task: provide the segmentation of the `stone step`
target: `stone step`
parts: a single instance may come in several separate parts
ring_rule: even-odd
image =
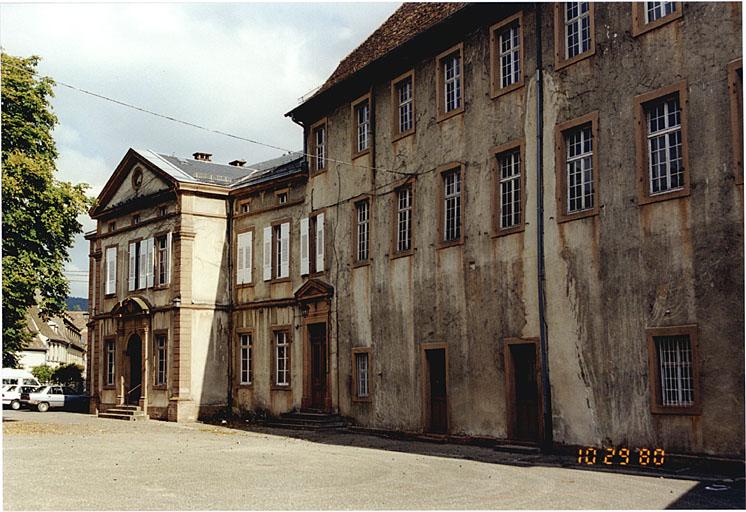
[[[274,420],[266,420],[263,425],[274,428],[280,428],[298,430],[324,430],[341,429],[347,427],[346,422],[342,421],[337,421],[320,423],[295,421],[287,421],[283,419],[278,419]]]
[[[137,410],[129,409],[113,408],[111,408],[104,411],[108,413],[113,413],[123,415],[144,415],[144,412],[138,409]]]
[[[138,405],[122,404],[124,405],[119,405],[115,406],[115,408],[125,410],[141,410],[139,406]]]
[[[535,445],[531,444],[522,444],[514,443],[512,444],[498,444],[493,447],[495,451],[511,453],[515,453],[531,455],[538,455],[541,453],[539,447]]]
[[[308,413],[304,412],[300,413],[284,413],[279,416],[284,421],[299,421],[313,423],[321,423],[342,421],[341,417],[337,415],[322,414],[314,413]]]
[[[114,412],[103,412],[98,414],[98,418],[110,419],[114,419],[128,421],[141,421],[149,419],[148,415],[141,412],[141,414],[125,414]]]

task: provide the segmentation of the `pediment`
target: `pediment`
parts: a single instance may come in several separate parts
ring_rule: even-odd
[[[97,204],[91,211],[91,216],[94,217],[104,211],[164,192],[175,188],[173,180],[167,175],[159,170],[135,151],[130,149],[120,163],[106,184],[98,198]]]
[[[137,296],[131,296],[133,297],[128,297],[119,302],[112,308],[111,313],[115,315],[132,315],[146,313],[150,312],[151,307],[149,303],[145,298]]]
[[[333,286],[318,279],[310,278],[293,293],[297,301],[307,301],[325,298],[329,298],[333,296],[334,292]]]

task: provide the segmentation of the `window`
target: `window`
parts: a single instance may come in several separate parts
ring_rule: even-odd
[[[252,335],[249,333],[239,335],[239,363],[240,367],[239,372],[240,384],[245,385],[251,384],[253,380],[253,367],[252,363],[253,353]]]
[[[111,232],[115,231],[116,229],[116,222],[109,222],[108,227],[108,231]]]
[[[275,385],[286,387],[290,385],[290,358],[288,334],[287,331],[274,331],[275,345]]]
[[[499,177],[500,217],[499,227],[501,230],[512,228],[521,224],[522,211],[521,159],[520,150],[517,149],[505,152],[497,156]]]
[[[311,161],[311,172],[321,172],[326,170],[326,153],[327,141],[326,118],[311,126],[310,145],[309,143],[310,152],[312,156]]]
[[[698,387],[697,328],[696,324],[676,327],[651,328],[646,330],[648,340],[651,399],[652,412],[666,414],[699,414],[700,408],[698,397],[699,391]]]
[[[247,201],[240,203],[239,208],[239,212],[242,213],[249,213],[250,209],[249,202]]]
[[[637,135],[638,153],[638,176],[640,183],[640,204],[686,195],[690,192],[687,171],[686,121],[684,108],[686,104],[686,82],[678,84],[636,97],[637,108],[636,112],[638,131]]]
[[[172,237],[170,232],[168,234],[161,236],[155,238],[156,255],[155,253],[156,260],[156,286],[160,286],[167,285],[170,281],[170,250]]]
[[[743,99],[742,76],[742,59],[738,59],[727,64],[731,110],[731,131],[733,151],[733,163],[735,179],[736,184],[743,184]]]
[[[556,143],[557,195],[557,221],[561,222],[584,217],[598,213],[598,170],[597,166],[596,129],[598,117],[598,113],[594,112],[580,118],[557,125],[555,132]]]
[[[681,17],[683,4],[679,2],[663,1],[665,2],[636,2],[632,4],[633,14],[633,28],[632,32],[633,36],[637,36],[643,33],[670,22]]]
[[[369,259],[369,239],[370,235],[369,230],[370,200],[364,199],[355,203],[355,239],[356,243],[355,250],[355,262],[367,262]]]
[[[108,386],[113,386],[115,383],[115,341],[110,340],[105,343],[106,349],[105,353],[106,355],[106,376],[105,384]]]
[[[555,70],[561,68],[595,54],[594,21],[594,4],[590,2],[566,2],[555,4]]]
[[[353,156],[358,156],[369,150],[371,134],[372,134],[370,108],[370,95],[368,94],[354,102],[352,106],[354,131],[353,134]]]
[[[415,127],[414,110],[414,71],[410,71],[392,80],[392,111],[395,112],[393,119],[393,139],[396,140],[414,132]]]
[[[248,231],[243,233],[239,233],[236,238],[236,283],[240,285],[252,283],[253,249],[253,231]]]
[[[265,281],[274,279],[289,278],[290,239],[289,241],[290,222],[284,222],[264,229],[263,277]]]
[[[154,241],[152,238],[129,243],[129,250],[128,287],[128,291],[132,291],[140,289],[144,289],[154,284]]]
[[[300,268],[301,275],[313,274],[319,272],[323,272],[325,268],[324,263],[324,214],[323,212],[311,217],[301,219],[300,224],[301,257]]]
[[[353,355],[353,401],[370,401],[370,386],[369,382],[370,370],[370,349],[364,348],[357,348],[352,349]]]
[[[491,85],[493,98],[511,91],[523,85],[523,54],[522,13],[520,12],[492,26],[490,31],[491,37]]]
[[[159,207],[158,210],[158,217],[163,217],[167,215],[167,207],[163,206],[165,207]]]
[[[105,256],[106,276],[105,295],[111,295],[116,294],[116,283],[117,261],[117,246],[106,248]]]
[[[457,242],[461,240],[462,216],[461,172],[461,167],[448,169],[441,174],[442,184],[443,215],[442,218],[443,222],[441,232],[441,243]]]
[[[134,225],[136,225],[140,223],[140,215],[138,214],[132,216],[131,224]]]
[[[438,103],[438,120],[442,120],[462,112],[464,108],[463,103],[463,45],[460,44],[455,47],[448,50],[437,57],[437,68],[438,72],[437,79]]]
[[[155,386],[166,386],[167,366],[167,346],[166,344],[167,338],[165,334],[155,334],[155,349],[154,351],[156,360],[155,365],[156,374],[155,377]]]
[[[277,194],[277,196],[278,204],[283,205],[287,203],[288,196],[287,192],[282,192]]]
[[[413,201],[413,187],[410,183],[397,189],[395,197],[396,204],[395,213],[395,244],[394,253],[397,254],[409,253],[412,248],[412,223]]]

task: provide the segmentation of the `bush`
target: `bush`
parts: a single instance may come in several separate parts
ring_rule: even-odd
[[[74,363],[65,364],[60,366],[53,371],[52,378],[54,382],[72,387],[81,392],[83,385],[83,369],[81,366]]]
[[[31,371],[32,375],[42,384],[45,384],[51,382],[53,377],[54,369],[48,365],[44,364],[32,368]]]

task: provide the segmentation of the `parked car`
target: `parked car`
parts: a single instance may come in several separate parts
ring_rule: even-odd
[[[23,393],[30,393],[36,390],[40,386],[28,386],[8,385],[3,387],[2,394],[2,402],[3,406],[9,405],[14,410],[18,410],[23,405],[21,399]]]
[[[40,412],[46,412],[50,407],[80,410],[84,409],[87,405],[88,397],[67,386],[53,385],[43,386],[29,393],[21,393],[21,402],[26,404],[30,407],[35,408]]]
[[[41,386],[40,382],[29,372],[23,370],[10,368],[2,368],[0,371],[0,376],[2,376],[2,383],[4,387],[9,385],[32,386]]]

